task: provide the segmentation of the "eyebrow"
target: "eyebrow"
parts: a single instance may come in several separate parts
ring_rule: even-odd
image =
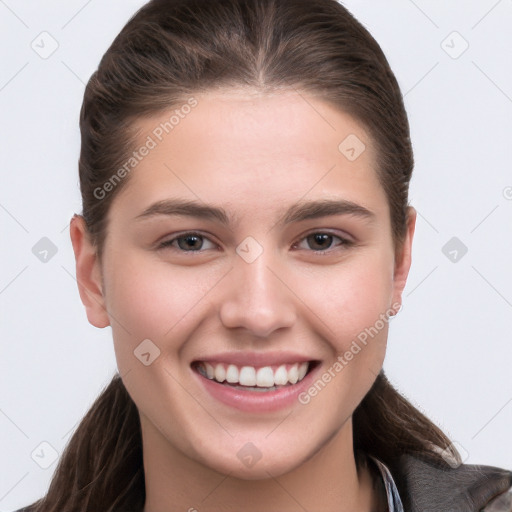
[[[321,199],[309,201],[301,201],[290,206],[282,216],[281,224],[286,225],[292,223],[329,216],[340,215],[349,215],[358,217],[373,223],[376,218],[375,213],[363,206],[345,199]],[[146,219],[161,215],[170,216],[186,216],[200,219],[217,221],[226,226],[237,224],[237,219],[229,215],[224,208],[191,200],[179,199],[166,199],[157,202],[148,207],[140,214],[135,217],[136,220]]]

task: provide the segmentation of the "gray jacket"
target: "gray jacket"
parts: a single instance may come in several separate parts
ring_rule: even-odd
[[[404,512],[512,512],[512,471],[491,466],[463,464],[455,468],[442,468],[425,460],[409,455],[403,455],[400,459],[398,467],[391,471],[392,477],[386,488],[390,487],[394,484],[399,496],[397,502],[402,502]],[[393,502],[388,500],[391,512],[393,512]],[[394,509],[399,512],[400,505]]]

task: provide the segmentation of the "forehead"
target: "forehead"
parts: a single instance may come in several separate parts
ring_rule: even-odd
[[[365,128],[358,121],[348,114],[307,93],[295,91],[286,91],[264,94],[235,89],[231,90],[196,94],[169,109],[149,118],[141,119],[136,123],[142,136],[152,135],[158,145],[167,144],[177,150],[184,141],[187,147],[195,143],[209,148],[217,156],[226,155],[225,150],[230,149],[240,157],[244,154],[262,158],[269,154],[291,153],[289,145],[293,145],[293,155],[305,156],[312,150],[338,154],[340,142],[351,134],[366,144],[365,159],[368,163],[373,148]]]
[[[137,121],[136,125],[139,131],[138,145],[150,144],[151,148],[132,171],[126,188],[132,205],[142,206],[170,195],[199,199],[210,202],[229,203],[241,198],[244,207],[276,209],[306,196],[324,197],[334,195],[372,206],[376,211],[385,199],[375,171],[375,149],[365,128],[347,113],[333,107],[316,97],[297,91],[290,91],[267,94],[254,93],[243,90],[195,94],[167,111]]]

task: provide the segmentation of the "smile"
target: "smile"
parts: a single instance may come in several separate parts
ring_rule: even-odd
[[[247,412],[257,413],[275,411],[298,403],[298,395],[310,385],[320,366],[320,361],[305,361],[275,364],[268,364],[260,366],[252,366],[248,364],[236,364],[232,362],[210,361],[194,361],[191,366],[193,371],[208,394],[216,400],[234,408]]]
[[[245,388],[249,388],[255,391],[266,391],[276,389],[276,386],[283,386],[298,383],[305,377],[309,367],[309,362],[260,367],[246,366],[240,367],[234,364],[199,362],[196,369],[204,376],[219,383],[224,383]]]

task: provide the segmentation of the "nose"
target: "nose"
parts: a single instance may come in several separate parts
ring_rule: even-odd
[[[269,336],[276,330],[292,326],[296,320],[295,295],[291,288],[291,283],[287,282],[285,274],[275,258],[266,255],[271,251],[265,251],[250,263],[237,255],[235,261],[234,267],[227,277],[228,282],[220,310],[220,317],[223,324],[226,328],[243,328],[255,336],[265,338]]]

